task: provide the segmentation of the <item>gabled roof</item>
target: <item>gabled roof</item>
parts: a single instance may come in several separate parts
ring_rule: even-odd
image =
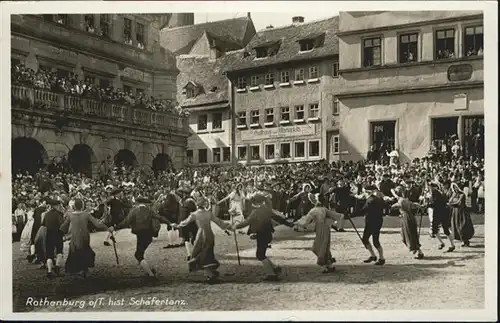
[[[197,83],[192,81],[188,81],[184,86],[183,88],[187,88],[190,85],[196,88],[200,88],[200,85]]]
[[[189,53],[191,49],[204,33],[206,32],[212,37],[233,44],[237,44],[241,49],[248,43],[247,34],[248,36],[247,30],[250,28],[254,28],[252,20],[246,16],[244,17],[236,18],[179,27],[173,28],[165,28],[160,31],[160,44],[172,52],[176,55],[180,55]]]
[[[184,87],[189,81],[200,85],[206,90],[194,97],[189,99],[179,94],[178,101],[182,107],[190,107],[206,105],[214,105],[223,102],[227,103],[229,99],[228,94],[228,80],[224,73],[225,69],[241,59],[244,50],[239,50],[226,53],[214,61],[208,57],[200,56],[185,55],[177,57],[177,66],[180,71],[177,77],[178,93],[181,93],[179,87]],[[210,90],[215,87],[218,88],[213,92]]]
[[[245,49],[251,55],[242,55],[241,59],[232,66],[228,67],[226,71],[238,71],[284,63],[292,61],[308,60],[318,58],[338,55],[338,39],[336,35],[339,27],[339,16],[313,22],[291,25],[280,28],[272,28],[259,31],[250,42]],[[273,56],[262,59],[255,60],[255,52],[254,48],[263,46],[263,44],[272,44],[277,42],[281,42],[278,52]],[[300,46],[299,41],[318,37],[324,34],[325,39],[322,46],[307,52],[300,52]]]

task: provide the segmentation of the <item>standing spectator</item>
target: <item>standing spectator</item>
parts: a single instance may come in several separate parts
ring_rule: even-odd
[[[477,129],[477,133],[473,136],[472,142],[473,150],[473,157],[478,158],[484,158],[484,139],[480,129]]]
[[[372,144],[369,151],[368,150],[367,159],[368,161],[373,163],[379,160],[379,153],[377,150],[376,145]]]
[[[389,158],[389,164],[392,165],[398,165],[399,161],[399,154],[396,148],[394,147],[390,147],[390,152],[387,153],[387,155]]]
[[[453,159],[457,160],[461,157],[462,153],[462,149],[460,145],[460,141],[459,140],[455,140],[454,144],[451,148],[451,152],[453,157]]]

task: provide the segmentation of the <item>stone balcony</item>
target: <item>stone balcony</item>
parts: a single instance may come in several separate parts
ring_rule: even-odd
[[[86,119],[96,123],[110,124],[123,127],[125,125],[131,128],[142,129],[163,134],[174,134],[188,137],[189,131],[188,119],[171,112],[156,111],[142,108],[94,100],[65,94],[61,94],[44,90],[24,86],[12,85],[11,91],[13,111],[20,110],[25,114],[29,114],[34,112],[43,114],[56,115],[63,115],[73,119]]]

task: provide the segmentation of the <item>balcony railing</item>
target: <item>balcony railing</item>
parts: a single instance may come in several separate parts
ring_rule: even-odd
[[[23,86],[13,85],[11,91],[13,102],[18,101],[28,102],[30,109],[33,109],[56,113],[67,113],[71,116],[78,117],[85,117],[103,120],[110,122],[124,123],[133,126],[143,127],[149,129],[154,128],[161,132],[172,131],[178,133],[188,134],[188,118],[180,116],[173,112],[156,111],[152,110],[113,103],[99,101],[65,94],[61,94],[44,90]]]

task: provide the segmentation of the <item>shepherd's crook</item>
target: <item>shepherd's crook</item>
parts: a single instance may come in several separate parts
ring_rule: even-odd
[[[236,250],[237,255],[238,265],[241,265],[240,260],[239,249],[238,244],[236,231],[234,230],[233,229],[233,234],[235,242]]]
[[[119,262],[116,246],[116,240],[113,233],[111,233],[111,235],[110,240],[113,242],[114,254],[115,252],[116,262],[118,266]]]
[[[424,212],[424,208],[421,206],[419,206],[420,216],[420,222],[418,232],[418,237],[420,237],[420,234],[422,223]]]
[[[363,244],[364,246],[363,240],[357,229],[352,220],[350,215],[347,215],[347,217],[350,222],[352,226],[356,232],[359,238]]]

